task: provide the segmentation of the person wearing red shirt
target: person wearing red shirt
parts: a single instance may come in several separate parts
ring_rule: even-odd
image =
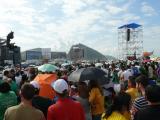
[[[58,95],[58,100],[55,104],[51,105],[48,109],[47,120],[85,120],[85,114],[83,108],[79,102],[75,101],[70,98],[69,99],[68,90],[69,87],[66,81],[62,79],[59,79],[57,80],[51,85],[56,93],[57,97]]]

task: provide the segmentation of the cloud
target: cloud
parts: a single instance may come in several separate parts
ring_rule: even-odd
[[[131,0],[125,1],[127,0],[120,0],[122,1],[116,0],[118,1],[109,1],[111,2],[107,1],[108,2],[110,3],[106,5],[106,8],[107,12],[108,12],[112,15],[116,15],[121,13],[125,14],[123,13],[127,13],[130,7],[134,2],[136,0]],[[123,1],[123,4],[116,4],[118,3],[122,3]]]
[[[157,26],[153,25],[155,26],[144,26],[144,36],[143,34],[144,38],[143,36],[144,44],[144,50],[147,51],[153,51],[154,49],[154,54],[158,56],[160,56],[159,50],[160,51],[159,45],[160,33],[159,35],[160,31],[160,25],[155,25]]]
[[[157,13],[154,8],[147,3],[145,2],[143,2],[142,5],[141,9],[142,13],[146,16],[150,16],[157,15]]]
[[[15,33],[15,39],[11,40],[21,47],[22,51],[33,48],[40,47],[45,47],[52,48],[53,51],[69,51],[70,47],[74,44],[81,43],[93,48],[104,54],[110,54],[117,55],[117,48],[117,27],[124,24],[137,21],[144,21],[140,15],[130,11],[131,7],[135,0],[119,0],[115,1],[107,0],[39,0],[39,3],[32,0],[15,0],[9,1],[1,1],[0,8],[0,16],[4,16],[0,20],[0,36],[5,37],[12,29]],[[150,29],[150,30],[154,31],[155,39],[160,38],[158,34],[158,28]],[[143,2],[143,6],[150,5]],[[146,34],[151,35],[150,32]]]
[[[123,22],[128,23],[129,23],[140,20],[141,17],[132,13],[127,13],[122,16]]]
[[[80,10],[86,5],[83,1],[79,0],[63,0],[63,3],[62,8],[64,13],[68,16],[72,16],[76,15],[79,10]]]
[[[54,6],[55,5],[59,5],[63,4],[63,0],[43,0],[43,3],[48,7]]]
[[[114,15],[120,13],[124,11],[125,10],[119,7],[108,5],[107,4],[106,9],[109,13]]]

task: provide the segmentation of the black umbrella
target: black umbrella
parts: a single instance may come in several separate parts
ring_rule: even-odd
[[[70,74],[68,78],[69,81],[77,82],[79,81],[94,80],[99,80],[97,81],[101,84],[104,84],[108,82],[108,77],[107,79],[106,74],[102,69],[94,67],[90,67],[88,68],[82,68],[75,71]]]

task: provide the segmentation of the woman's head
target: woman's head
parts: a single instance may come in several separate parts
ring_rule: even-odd
[[[131,102],[131,96],[128,94],[124,92],[120,92],[122,93],[117,94],[114,98],[112,105],[111,104],[110,108],[108,108],[106,112],[106,116],[104,117],[109,117],[112,113],[113,111],[117,111],[123,114],[125,111],[129,111]]]
[[[88,88],[87,84],[84,82],[79,82],[78,85],[78,92],[80,97],[84,98],[88,98],[89,95]]]
[[[130,107],[131,97],[130,95],[124,92],[123,92],[119,93],[119,94],[115,96],[113,104],[114,108],[114,110],[120,111],[120,112],[124,110],[124,109],[129,110]]]
[[[90,89],[94,88],[98,88],[99,86],[98,82],[95,80],[91,80],[90,79],[89,84]]]
[[[97,80],[90,80],[88,86],[89,84],[89,90],[91,90],[93,88],[98,88],[103,96],[103,91]]]

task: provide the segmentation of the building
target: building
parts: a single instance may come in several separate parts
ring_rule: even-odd
[[[51,52],[51,58],[52,60],[57,59],[66,59],[67,57],[67,56],[66,52]]]
[[[50,60],[51,58],[51,48],[37,48],[33,49],[27,50],[21,53],[22,59],[23,61],[28,60],[33,60],[46,59]]]
[[[28,50],[21,53],[22,59],[22,61],[31,60],[41,60],[42,59],[42,55],[41,51]]]
[[[40,59],[46,59],[50,60],[51,58],[51,48],[34,48],[36,49],[31,49],[31,51],[34,51],[41,52],[41,56],[42,58]]]
[[[93,61],[102,60],[106,60],[106,57],[99,52],[82,44],[76,44],[78,45],[73,45],[70,50],[68,54],[68,58],[73,61],[77,61],[81,60],[80,61],[84,60]]]
[[[51,48],[37,48],[33,49],[27,50],[21,53],[23,63],[24,62],[31,63],[35,63],[33,64],[37,63],[39,64],[43,62],[47,62],[55,59],[65,59],[67,58],[67,54],[64,52],[51,52]]]
[[[51,59],[51,48],[41,48],[42,55],[42,59],[52,60]]]

